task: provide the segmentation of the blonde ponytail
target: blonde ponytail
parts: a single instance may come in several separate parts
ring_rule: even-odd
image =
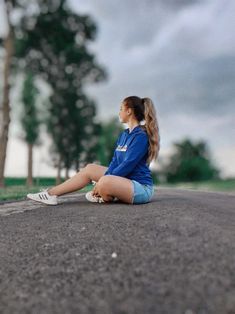
[[[147,98],[142,98],[142,102],[144,106],[144,114],[145,124],[146,125],[142,126],[146,131],[148,135],[149,141],[149,146],[147,163],[150,164],[150,162],[157,159],[160,149],[160,139],[159,128],[155,109],[153,103],[151,99],[146,97]]]

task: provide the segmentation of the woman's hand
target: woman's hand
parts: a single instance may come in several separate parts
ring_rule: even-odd
[[[92,195],[97,197],[101,197],[100,196],[98,192],[98,190],[97,183],[96,183],[92,191]]]

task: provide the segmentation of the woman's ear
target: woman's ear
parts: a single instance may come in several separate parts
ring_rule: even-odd
[[[127,110],[127,114],[130,115],[132,111],[129,107]]]

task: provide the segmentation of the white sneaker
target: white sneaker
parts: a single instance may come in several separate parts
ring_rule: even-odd
[[[103,203],[105,202],[102,197],[98,197],[93,195],[92,192],[93,191],[88,191],[90,192],[87,192],[85,196],[88,201],[92,202]]]
[[[102,197],[97,197],[93,195],[92,196],[92,191],[88,192],[87,192],[85,196],[88,201],[93,202],[103,203],[105,202]],[[119,200],[115,197],[113,200],[113,202],[115,202]]]
[[[56,205],[58,204],[58,200],[56,195],[48,195],[47,189],[38,193],[28,194],[27,193],[27,198],[28,198],[35,201],[43,203],[50,205]]]

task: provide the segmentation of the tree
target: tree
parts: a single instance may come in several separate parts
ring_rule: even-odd
[[[175,152],[171,156],[169,161],[163,170],[166,176],[167,182],[177,182],[200,181],[218,178],[219,170],[214,167],[211,162],[207,146],[205,142],[192,143],[190,139],[186,139],[181,142],[174,143],[175,148]]]
[[[87,131],[85,130],[90,128],[94,129],[95,105],[85,95],[83,91],[83,86],[88,83],[97,82],[106,78],[106,74],[102,68],[98,66],[93,55],[87,50],[87,43],[95,38],[96,30],[96,25],[88,15],[77,15],[71,12],[64,0],[45,3],[44,1],[38,0],[39,6],[37,13],[29,18],[23,18],[16,34],[17,39],[16,44],[16,56],[23,62],[19,63],[25,68],[40,76],[50,84],[52,89],[52,93],[49,104],[48,129],[55,145],[54,150],[58,155],[57,161],[68,171],[76,159],[76,167],[78,167],[78,158],[83,149],[91,149],[90,145],[83,146],[79,143],[86,138]],[[92,132],[90,132],[89,144],[91,141]]]
[[[96,33],[96,26],[90,16],[86,15],[78,15],[71,12],[65,0],[52,1],[36,0],[29,1],[19,0],[5,0],[6,13],[8,25],[8,32],[3,41],[3,45],[5,49],[3,100],[2,110],[0,118],[0,186],[3,185],[5,161],[9,127],[10,123],[10,106],[9,101],[10,81],[9,77],[12,70],[19,71],[30,71],[33,75],[37,75],[49,83],[53,91],[53,94],[59,96],[54,98],[53,106],[57,107],[61,101],[60,111],[57,111],[59,121],[63,118],[63,113],[66,109],[66,104],[70,103],[70,99],[66,98],[65,90],[73,86],[73,96],[75,93],[79,99],[79,94],[83,94],[83,85],[89,83],[97,82],[105,79],[106,75],[105,71],[96,63],[95,56],[87,50],[87,42],[95,39]],[[17,8],[18,21],[13,25],[10,20],[10,16]],[[31,9],[26,10],[26,6]],[[81,120],[76,122],[80,124]],[[58,100],[61,95],[62,99]]]
[[[15,5],[15,1],[5,0],[6,18],[8,31],[3,41],[3,45],[5,53],[4,59],[3,82],[3,97],[2,104],[0,107],[1,110],[0,115],[0,174],[0,187],[4,187],[4,175],[6,156],[7,147],[8,141],[8,137],[10,121],[10,101],[9,97],[10,85],[10,74],[12,62],[12,57],[14,53],[14,33],[12,24],[10,20],[10,13]]]
[[[54,154],[53,158],[59,162],[60,168],[65,168],[67,174],[70,168],[74,168],[78,171],[80,162],[89,161],[94,157],[95,146],[97,141],[96,136],[96,131],[97,127],[94,118],[96,114],[96,108],[94,102],[90,100],[84,95],[80,94],[78,99],[77,94],[74,94],[72,89],[68,89],[66,92],[67,98],[69,101],[66,108],[62,102],[61,105],[55,106],[52,104],[56,101],[53,97],[60,97],[60,99],[66,99],[65,95],[53,95],[52,100],[51,98],[52,103],[50,106],[50,112],[47,123],[49,132],[53,138],[54,147],[52,150]],[[59,155],[59,158],[55,156],[55,154]],[[58,104],[60,104],[59,99],[58,100]]]
[[[99,146],[98,157],[102,165],[108,166],[113,156],[114,151],[117,139],[120,134],[123,130],[123,129],[118,119],[116,117],[109,120],[111,121],[101,123],[100,128],[99,135],[100,133],[99,140]]]
[[[28,166],[27,185],[32,187],[33,181],[33,146],[38,142],[39,136],[39,128],[40,122],[38,116],[37,110],[35,104],[38,91],[34,83],[34,79],[31,73],[28,73],[24,82],[23,91],[22,93],[23,109],[21,121],[24,132],[24,140],[26,141],[28,148]]]

